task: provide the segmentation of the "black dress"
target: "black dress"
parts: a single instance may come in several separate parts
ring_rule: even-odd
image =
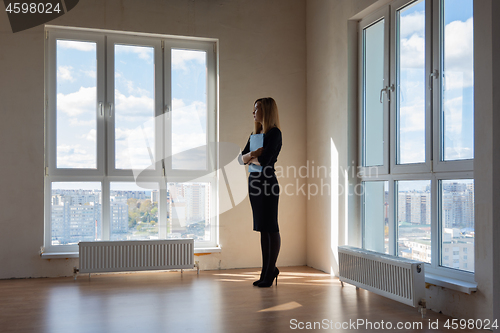
[[[282,143],[282,136],[279,128],[275,127],[264,134],[262,155],[257,158],[262,168],[262,172],[249,172],[249,179],[248,187],[250,201],[253,213],[253,230],[257,231],[274,232],[279,232],[278,219],[279,185],[275,173],[274,165],[281,149]],[[243,155],[250,152],[250,137],[242,153]]]

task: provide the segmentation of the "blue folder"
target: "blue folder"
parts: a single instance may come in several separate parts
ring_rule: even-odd
[[[260,134],[254,134],[250,136],[250,151],[253,151],[261,147],[263,147],[264,134],[262,133]],[[250,164],[249,165],[249,172],[262,172],[262,166],[256,165],[252,163]]]

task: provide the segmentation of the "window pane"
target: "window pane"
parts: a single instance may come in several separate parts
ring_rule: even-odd
[[[101,183],[97,182],[53,182],[51,185],[51,221],[52,245],[61,245],[76,244],[80,241],[93,241],[101,239]]]
[[[146,190],[131,182],[112,182],[110,185],[110,217],[111,225],[110,230],[111,240],[134,240],[159,239],[158,215],[159,217],[158,203],[159,197],[158,184],[150,183],[144,183],[150,189]]]
[[[154,95],[155,90],[154,83],[154,48],[150,47],[127,45],[115,45],[115,150],[115,169],[144,169],[148,167],[154,168],[155,154],[155,129],[154,122],[155,118]]]
[[[172,169],[206,170],[207,162],[206,158],[207,130],[207,70],[206,51],[172,49],[172,156]]]
[[[441,181],[440,191],[441,197],[441,224],[442,228],[441,251],[441,265],[443,266],[474,272],[474,180],[470,179],[463,179],[461,180],[445,180]]]
[[[168,221],[167,228],[167,232],[168,238],[193,238],[200,241],[210,241],[210,227],[211,225],[209,207],[210,195],[210,183],[168,183],[167,188]]]
[[[398,11],[397,34],[397,54],[396,58],[397,64],[397,100],[396,104],[397,114],[397,163],[401,164],[425,162],[425,67],[425,1],[419,1]]]
[[[363,119],[363,135],[363,166],[375,166],[384,164],[383,158],[384,138],[384,124],[383,126],[384,114],[383,105],[380,101],[380,92],[384,85],[384,19],[365,29],[363,33]]]
[[[421,181],[396,181],[397,195],[398,240],[398,255],[407,258],[427,262],[431,262],[431,196],[430,189],[431,183],[428,179]]]
[[[56,168],[74,168],[97,169],[97,164],[97,86],[96,71],[97,67],[96,42],[90,42],[63,40],[57,40],[56,49],[57,82],[56,101]]]
[[[474,88],[473,81],[473,0],[444,0],[444,24],[442,37],[443,57],[442,70],[443,74],[442,93],[442,113],[444,149],[441,156],[445,160],[453,160],[470,159],[474,157],[473,145],[474,107],[473,92]]]
[[[363,182],[364,196],[364,210],[363,214],[364,218],[364,244],[366,249],[383,253],[389,253],[389,230],[388,213],[389,209],[388,194],[388,181],[374,181],[372,182]]]

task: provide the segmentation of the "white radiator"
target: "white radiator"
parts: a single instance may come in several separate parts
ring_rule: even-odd
[[[167,240],[123,241],[111,241],[79,242],[79,269],[74,271],[81,273],[118,272],[129,271],[157,270],[180,269],[187,269],[194,268],[194,239],[171,239]]]
[[[425,310],[425,284],[424,263],[412,260],[379,253],[349,246],[338,246],[339,258],[339,278],[342,283],[345,282],[414,307],[421,305]]]

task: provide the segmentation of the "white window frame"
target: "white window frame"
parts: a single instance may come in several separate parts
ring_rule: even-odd
[[[363,176],[367,176],[375,174],[382,175],[389,174],[389,113],[387,107],[391,93],[385,93],[383,97],[383,122],[384,130],[383,164],[379,166],[364,166],[365,157],[364,150],[364,146],[365,140],[364,136],[366,123],[363,109],[364,101],[364,88],[363,84],[364,80],[364,30],[384,19],[384,68],[384,84],[389,81],[389,26],[388,22],[389,18],[389,7],[379,10],[369,15],[359,22],[359,35],[358,40],[360,53],[359,68],[358,70],[360,86],[358,98],[358,102],[361,107],[359,109],[358,119],[360,120],[358,125],[360,149],[358,151],[358,161],[360,161],[360,165],[358,169],[358,173]]]
[[[442,141],[444,137],[444,133],[442,131],[442,114],[441,110],[442,104],[441,89],[443,82],[443,72],[441,58],[442,60],[442,45],[441,41],[444,34],[443,27],[444,23],[444,19],[440,10],[440,6],[443,6],[443,0],[434,0],[432,3],[432,9],[433,13],[440,13],[441,15],[433,15],[433,27],[437,27],[439,36],[438,38],[434,38],[432,48],[440,51],[434,53],[432,60],[433,66],[432,71],[427,72],[430,74],[436,71],[438,75],[433,77],[433,92],[436,96],[433,101],[433,110],[439,110],[439,112],[433,112],[433,120],[434,124],[439,124],[438,126],[434,126],[433,131],[434,140],[433,143],[433,171],[437,172],[458,171],[470,171],[474,169],[474,159],[449,161],[443,161],[442,159],[440,147],[444,146]],[[434,89],[436,86],[436,82],[439,89]]]
[[[114,44],[141,45],[154,47],[155,67],[155,126],[157,133],[155,140],[155,170],[146,170],[141,173],[141,181],[159,183],[159,238],[166,238],[167,203],[165,187],[167,182],[207,182],[210,186],[210,200],[209,209],[211,241],[195,241],[195,251],[219,248],[218,193],[219,166],[218,153],[218,39],[186,37],[153,34],[124,32],[45,25],[45,124],[46,128],[45,135],[44,236],[44,253],[49,255],[59,253],[78,253],[78,245],[52,245],[51,206],[51,186],[53,182],[101,182],[102,200],[102,240],[108,240],[110,236],[111,219],[110,204],[110,182],[135,182],[134,170],[115,169],[114,121]],[[97,131],[97,169],[68,169],[56,168],[56,65],[57,39],[91,41],[96,42],[97,62],[97,103],[96,107]],[[171,146],[171,125],[171,74],[170,53],[172,48],[205,51],[207,56],[207,162],[206,170],[186,170],[174,169],[162,162],[170,156]]]
[[[358,24],[358,43],[359,47],[358,66],[358,144],[359,176],[361,182],[378,181],[389,181],[389,193],[388,200],[391,207],[388,213],[389,221],[389,254],[397,257],[398,249],[397,204],[396,181],[415,180],[431,180],[431,263],[426,264],[426,273],[432,275],[474,283],[474,273],[442,266],[441,255],[442,226],[440,212],[441,199],[440,186],[442,180],[474,179],[473,159],[467,160],[443,161],[440,156],[443,136],[441,122],[442,49],[440,45],[442,38],[443,17],[440,8],[444,0],[426,0],[426,21],[425,25],[426,33],[426,63],[425,67],[426,75],[426,96],[425,100],[426,110],[426,133],[425,162],[412,164],[396,164],[397,144],[396,140],[397,132],[397,118],[395,101],[398,93],[396,71],[396,14],[398,10],[418,0],[395,0],[362,19]],[[363,29],[369,26],[382,18],[386,19],[386,38],[389,44],[390,54],[386,60],[390,66],[388,70],[390,78],[389,86],[393,84],[396,88],[391,97],[391,102],[384,104],[384,136],[389,137],[389,145],[387,155],[390,160],[386,168],[385,164],[386,158],[384,149],[384,166],[378,168],[378,175],[370,174],[363,166],[363,57]],[[361,225],[361,244],[365,247],[364,222],[364,196],[355,199],[361,201],[360,207]],[[432,75],[437,69],[439,76]],[[390,116],[388,121],[386,114]]]
[[[390,84],[395,87],[393,100],[391,98],[390,109],[391,124],[390,129],[390,145],[391,149],[390,153],[391,165],[390,173],[395,174],[422,173],[427,173],[431,172],[431,156],[432,152],[431,147],[432,134],[430,129],[432,125],[431,120],[431,109],[430,107],[432,99],[431,93],[426,79],[425,91],[425,114],[426,118],[425,123],[425,162],[421,163],[403,164],[397,164],[398,145],[397,138],[397,122],[398,118],[396,101],[398,100],[399,90],[399,83],[397,80],[397,44],[396,40],[397,20],[397,11],[414,1],[402,0],[395,0],[390,5],[391,10],[390,20],[392,29],[390,28],[390,76]],[[425,60],[425,72],[429,74],[431,66],[431,44],[432,40],[431,31],[431,21],[429,15],[426,15],[426,21],[425,26],[426,32],[425,45],[426,49]],[[430,1],[426,1],[426,14],[431,9],[431,5]]]
[[[107,155],[108,175],[113,176],[133,176],[133,171],[130,169],[116,169],[115,163],[116,159],[115,134],[115,86],[115,65],[114,48],[115,44],[122,44],[139,46],[154,47],[154,53],[155,67],[155,87],[162,87],[164,67],[162,65],[162,40],[154,38],[134,36],[107,34],[106,39],[106,59],[107,63],[106,72],[107,83],[106,92],[107,92],[105,110],[105,117],[107,121],[107,134],[108,132],[107,143],[108,153]],[[155,136],[155,153],[156,161],[154,170],[144,170],[141,175],[148,176],[157,177],[161,176],[162,170],[162,165],[161,160],[164,141],[161,134]],[[163,110],[162,106],[163,102],[162,89],[155,88],[155,129],[156,133],[162,133],[161,115],[163,114]]]

